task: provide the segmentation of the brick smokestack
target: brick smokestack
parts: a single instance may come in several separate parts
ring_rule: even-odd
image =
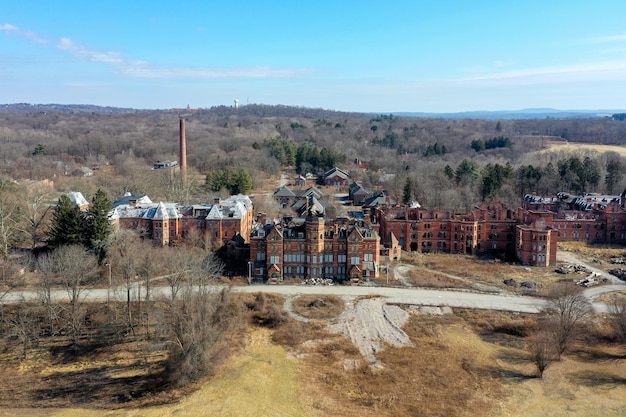
[[[187,164],[186,141],[186,131],[185,120],[182,116],[179,121],[180,124],[179,128],[180,132],[179,131],[180,143],[180,169],[184,180],[186,176]]]

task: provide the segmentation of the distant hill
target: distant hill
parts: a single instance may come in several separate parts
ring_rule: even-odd
[[[486,119],[490,120],[499,119],[538,119],[553,118],[557,119],[576,118],[594,118],[609,117],[613,114],[618,113],[623,113],[625,110],[608,110],[604,109],[598,110],[561,110],[549,108],[533,108],[529,109],[494,111],[474,111],[450,113],[403,112],[393,113],[394,115],[404,117],[427,118],[466,119]]]
[[[14,103],[12,104],[0,104],[0,113],[85,113],[102,114],[179,112],[184,111],[213,113],[221,115],[236,114],[243,116],[272,117],[278,116],[311,118],[328,117],[342,115],[351,117],[382,114],[382,112],[369,112],[365,113],[345,112],[316,108],[310,108],[294,106],[254,104],[242,106],[237,109],[231,106],[218,106],[202,109],[142,109],[102,106],[86,104],[44,104]],[[626,110],[561,110],[550,108],[531,108],[529,109],[493,111],[473,111],[450,113],[420,112],[391,112],[395,116],[410,118],[468,119],[504,120],[509,119],[550,119],[593,118],[609,117],[617,113],[626,113]]]
[[[58,113],[93,113],[102,114],[125,113],[133,113],[144,112],[145,110],[105,106],[101,106],[85,104],[41,104],[19,103],[14,103],[12,104],[0,104],[0,112],[19,113],[41,112]]]

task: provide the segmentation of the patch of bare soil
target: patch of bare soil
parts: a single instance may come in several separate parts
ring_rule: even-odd
[[[327,320],[337,317],[344,309],[344,302],[340,297],[333,295],[302,295],[291,301],[291,307],[295,313],[308,319],[319,320]]]
[[[347,336],[358,349],[362,356],[371,364],[375,366],[380,366],[376,354],[387,345],[398,347],[406,346],[411,344],[409,337],[402,329],[409,317],[408,313],[400,307],[386,304],[384,299],[376,297],[358,300],[352,303],[346,303],[346,309],[342,315],[337,318],[335,322],[329,325],[330,331],[334,333],[341,333]]]

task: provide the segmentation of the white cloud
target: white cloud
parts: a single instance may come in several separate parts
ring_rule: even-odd
[[[626,33],[621,33],[623,34],[618,34],[591,38],[586,41],[589,43],[597,44],[608,43],[617,43],[626,42]]]
[[[524,84],[559,83],[575,81],[596,81],[619,80],[626,80],[626,61],[611,61],[607,62],[602,62],[575,64],[566,66],[558,66],[534,68],[501,72],[459,79],[459,81],[483,81],[504,82]]]
[[[11,24],[5,24],[0,24],[0,31],[6,32],[20,36],[25,37],[36,43],[43,44],[47,44],[49,41],[41,37],[36,33],[20,29],[20,28]]]
[[[233,78],[282,78],[295,76],[311,71],[304,68],[280,68],[260,66],[256,67],[170,67],[156,67],[147,61],[125,58],[121,53],[114,51],[102,51],[90,49],[67,37],[62,37],[56,44],[57,49],[69,54],[80,60],[85,60],[96,63],[106,64],[116,73],[127,77],[161,79],[186,79]],[[0,31],[1,31],[29,38],[34,42],[45,44],[49,44],[49,41],[32,32],[25,31],[11,24],[1,24]]]

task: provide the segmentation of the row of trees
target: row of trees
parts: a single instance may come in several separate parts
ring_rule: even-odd
[[[48,243],[53,247],[59,247],[65,245],[82,245],[96,254],[101,264],[106,255],[107,242],[112,230],[109,217],[109,213],[112,207],[112,203],[103,190],[99,189],[94,196],[87,211],[81,211],[81,208],[70,199],[67,194],[61,194],[54,212],[49,233]]]
[[[445,145],[441,145],[437,142],[433,145],[429,145],[424,153],[424,157],[428,157],[438,155],[436,156],[441,156],[446,154],[447,153],[448,153],[447,149]]]
[[[246,168],[241,168],[234,172],[227,170],[218,170],[210,172],[206,176],[206,185],[211,191],[218,192],[226,188],[231,195],[242,194],[247,194],[251,191],[253,184],[252,177]]]
[[[399,166],[393,178],[384,185],[390,194],[399,200],[416,200],[426,207],[449,209],[469,209],[482,200],[499,200],[513,206],[519,205],[520,197],[528,193],[549,196],[562,191],[574,194],[583,194],[589,192],[604,192],[610,194],[619,194],[624,187],[623,160],[618,154],[609,154],[595,158],[588,156],[583,157],[566,153],[554,155],[551,159],[539,160],[532,163],[515,165],[510,162],[486,162],[478,158],[465,158],[455,166],[440,160],[427,161],[422,168],[420,164]]]
[[[64,346],[67,354],[80,355],[89,353],[91,349],[128,341],[144,343],[148,346],[163,346],[168,352],[163,375],[167,383],[183,384],[206,375],[215,364],[218,350],[225,346],[224,332],[229,332],[237,325],[241,309],[240,304],[230,297],[228,290],[216,290],[215,284],[222,275],[223,266],[220,260],[207,250],[191,245],[173,248],[156,248],[149,242],[142,241],[136,233],[123,230],[109,236],[105,262],[99,266],[97,255],[81,244],[64,244],[49,252],[40,254],[33,262],[36,271],[33,283],[40,298],[35,302],[23,302],[13,308],[2,306],[0,320],[0,348],[20,348],[22,358],[32,349],[52,337],[55,344]],[[95,286],[108,286],[109,296],[107,303],[94,303],[88,299],[86,290]],[[158,276],[163,276],[169,288],[169,293],[155,292],[151,281]],[[0,301],[4,293],[0,290]]]
[[[312,172],[319,173],[324,172],[333,167],[345,163],[346,159],[346,155],[330,147],[322,147],[321,149],[314,144],[307,142],[298,145],[293,140],[279,139],[270,139],[264,141],[263,145],[269,150],[271,156],[278,160],[282,167],[295,166],[297,172],[303,174],[307,172]]]
[[[479,139],[472,140],[470,147],[477,152],[481,152],[485,150],[500,148],[511,148],[512,144],[511,140],[507,137],[502,136],[498,136],[483,142],[483,140]]]

